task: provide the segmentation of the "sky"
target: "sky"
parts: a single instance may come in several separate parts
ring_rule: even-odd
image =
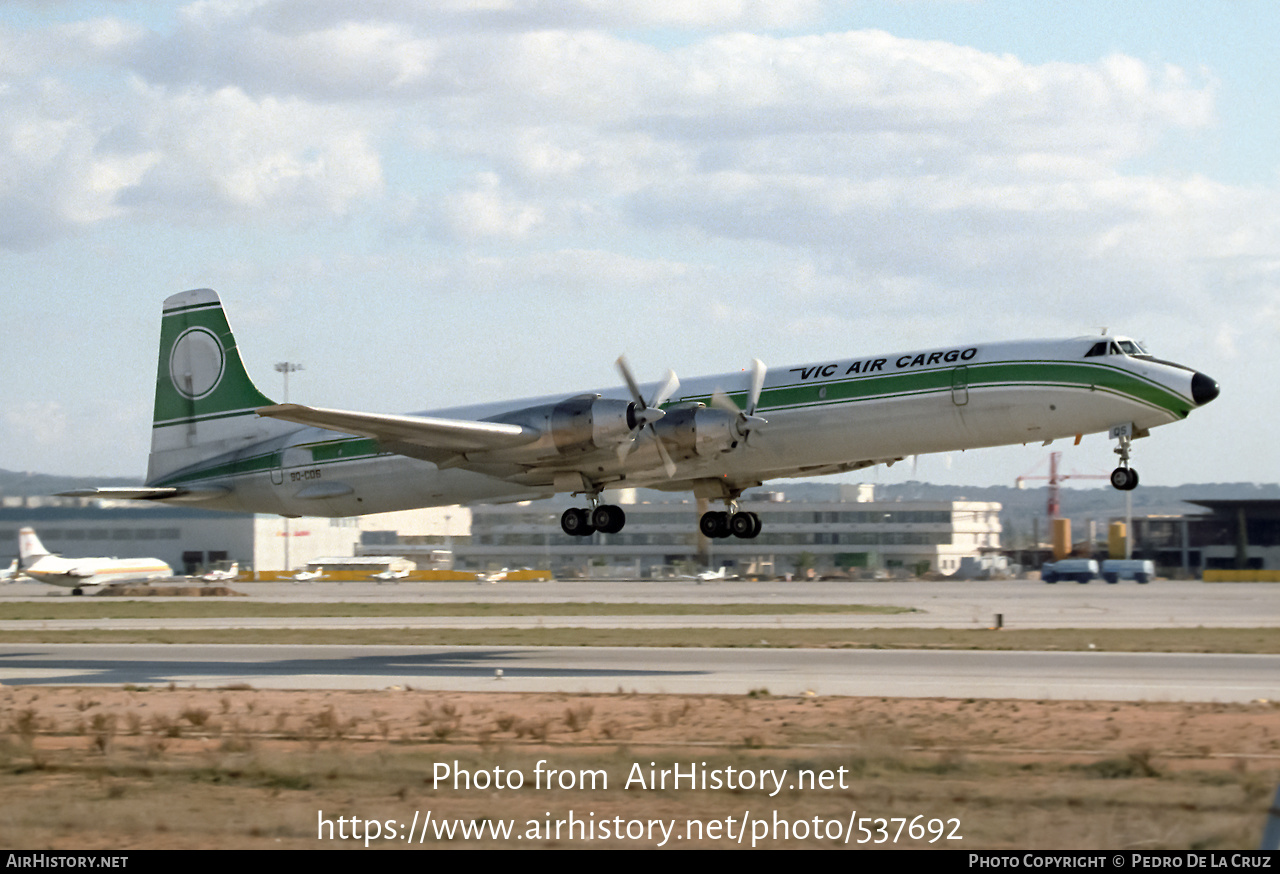
[[[368,0],[203,0],[189,4],[0,0],[0,367],[7,389],[0,405],[0,468],[86,476],[137,476],[145,473],[161,301],[175,291],[208,286],[220,292],[250,373],[268,395],[281,394],[276,361],[299,362],[289,400],[330,407],[397,413],[617,384],[614,360],[624,352],[641,380],[742,370],[755,356],[774,366],[1006,339],[1120,332],[1221,382],[1218,401],[1134,444],[1134,464],[1147,484],[1280,481],[1273,436],[1280,433],[1280,153],[1280,7],[1271,2],[1064,2],[741,0]],[[846,479],[998,485],[1047,469],[1047,448],[1036,445],[925,457]],[[1066,471],[1104,475],[1116,464],[1110,441],[1099,434],[1061,448]]]

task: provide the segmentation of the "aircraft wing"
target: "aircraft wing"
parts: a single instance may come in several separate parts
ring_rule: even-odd
[[[533,442],[542,435],[538,430],[514,424],[405,415],[387,415],[316,408],[293,404],[281,404],[256,409],[258,415],[375,439],[392,451],[434,461],[446,456],[457,456],[469,452],[510,448]]]

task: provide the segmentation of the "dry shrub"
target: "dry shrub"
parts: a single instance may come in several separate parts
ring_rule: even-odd
[[[205,726],[211,714],[209,710],[203,708],[187,707],[181,713],[181,718],[185,719],[193,726],[198,728]]]
[[[571,731],[576,733],[582,731],[592,720],[594,713],[594,708],[590,705],[585,703],[577,707],[571,707],[566,709],[564,719],[566,725]]]

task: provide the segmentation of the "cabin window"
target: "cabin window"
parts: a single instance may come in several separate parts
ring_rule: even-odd
[[[1105,341],[1094,343],[1084,357],[1094,357],[1103,356],[1108,354],[1108,343]]]

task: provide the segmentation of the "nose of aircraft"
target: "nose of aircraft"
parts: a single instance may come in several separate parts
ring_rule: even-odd
[[[1200,372],[1196,372],[1192,380],[1192,394],[1194,402],[1199,406],[1203,406],[1219,396],[1219,385],[1215,380]]]

